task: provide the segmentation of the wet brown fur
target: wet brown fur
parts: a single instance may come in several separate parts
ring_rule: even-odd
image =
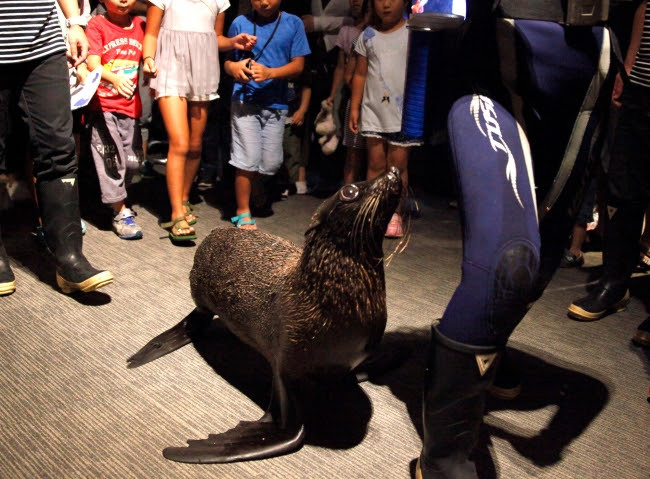
[[[382,239],[387,225],[400,200],[401,182],[396,170],[369,182],[357,183],[358,199],[346,201],[355,187],[344,187],[321,205],[314,215],[305,236],[304,248],[268,233],[230,228],[213,230],[198,248],[190,278],[192,296],[199,309],[214,313],[235,335],[265,356],[275,371],[288,378],[299,378],[306,375],[345,373],[360,363],[380,341],[386,325],[386,298],[383,263]]]

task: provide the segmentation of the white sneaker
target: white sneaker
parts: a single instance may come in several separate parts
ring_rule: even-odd
[[[113,217],[113,231],[122,239],[128,240],[141,239],[143,235],[141,228],[136,224],[133,218],[136,216],[136,213],[129,208],[125,208]]]

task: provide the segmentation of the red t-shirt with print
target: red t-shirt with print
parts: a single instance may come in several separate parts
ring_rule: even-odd
[[[127,77],[136,85],[135,94],[129,99],[125,98],[119,94],[110,82],[101,81],[95,94],[90,104],[90,109],[119,113],[135,118],[140,118],[142,107],[138,89],[138,72],[142,55],[142,43],[144,35],[144,22],[142,18],[136,16],[132,18],[132,26],[125,28],[114,24],[101,15],[97,15],[88,22],[86,33],[89,43],[89,55],[96,55],[100,56],[103,68]]]

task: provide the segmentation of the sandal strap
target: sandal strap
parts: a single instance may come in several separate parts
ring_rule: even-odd
[[[197,205],[193,205],[189,200],[187,201],[185,201],[182,203],[185,208],[187,209],[187,213],[188,215],[193,213],[194,212],[198,212],[199,208]]]
[[[168,230],[172,228],[177,224],[182,221],[186,221],[185,215],[183,215],[171,220],[172,221],[160,223],[160,226],[164,229]]]
[[[256,223],[254,219],[250,219],[248,220],[242,220],[238,221],[236,225],[237,227],[251,225],[255,225]]]
[[[242,221],[245,221],[246,218],[251,218],[251,213],[249,212],[245,212],[241,214],[231,218],[231,222],[240,225],[238,224],[243,224]],[[255,224],[253,223],[246,223],[249,224]],[[250,220],[253,221],[254,223],[254,220]]]

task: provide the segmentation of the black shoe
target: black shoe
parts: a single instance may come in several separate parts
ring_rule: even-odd
[[[575,301],[569,306],[567,314],[570,318],[582,321],[590,321],[597,320],[607,315],[625,310],[629,301],[629,290],[621,283],[609,283],[604,285],[600,284],[587,296]]]
[[[581,267],[584,263],[584,255],[580,253],[580,257],[575,255],[568,250],[565,250],[559,265],[562,268],[568,268]]]
[[[648,317],[640,324],[635,333],[632,339],[633,343],[643,347],[650,348],[650,317]]]

